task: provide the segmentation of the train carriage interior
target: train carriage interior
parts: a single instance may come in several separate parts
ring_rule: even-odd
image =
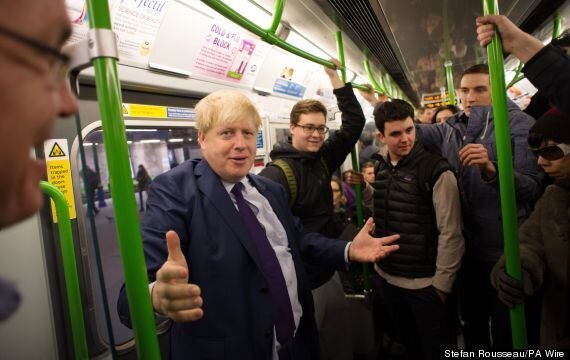
[[[237,89],[253,101],[262,116],[262,124],[257,135],[257,154],[252,172],[258,173],[270,160],[272,146],[289,138],[289,111],[298,100],[312,98],[320,100],[328,109],[327,124],[332,134],[341,128],[341,119],[334,95],[321,66],[331,58],[338,58],[336,32],[342,33],[347,82],[363,85],[375,82],[372,87],[391,98],[405,99],[415,107],[435,108],[453,102],[461,107],[456,82],[464,68],[487,61],[487,51],[478,44],[475,29],[475,18],[483,13],[481,1],[419,0],[285,0],[282,16],[273,36],[318,59],[321,63],[308,60],[263,40],[248,28],[230,20],[211,6],[219,1],[178,0],[136,1],[108,0],[119,55],[118,68],[125,133],[131,179],[122,179],[131,182],[139,221],[144,215],[148,193],[138,174],[142,165],[151,180],[185,161],[202,157],[193,108],[201,98],[218,89]],[[130,254],[121,252],[118,241],[115,201],[108,164],[111,160],[99,105],[99,91],[94,67],[87,67],[76,74],[75,82],[79,105],[78,117],[57,120],[51,148],[35,149],[34,155],[49,161],[59,147],[66,157],[68,173],[62,187],[73,201],[72,233],[89,359],[144,359],[137,351],[134,332],[121,323],[116,308],[118,294],[125,280],[123,262]],[[16,226],[0,231],[0,274],[15,280],[25,298],[15,316],[0,324],[0,359],[75,359],[72,329],[62,256],[62,246],[50,203],[46,201],[40,213]],[[555,18],[559,19],[562,33],[570,24],[570,2],[562,0],[502,0],[497,3],[501,14],[545,43],[551,41]],[[348,294],[353,322],[352,333],[355,359],[403,358],[393,340],[380,336],[372,323],[372,309],[366,295]],[[271,0],[223,0],[224,4],[262,29],[271,28],[276,1]],[[73,31],[69,44],[79,44],[90,36],[86,0],[65,0]],[[537,90],[524,78],[508,90],[508,94],[514,101],[521,104]],[[158,318],[156,323],[162,358],[168,358],[170,321]],[[504,58],[506,83],[515,78],[518,59],[508,55]],[[373,121],[373,107],[355,90],[367,121]],[[349,156],[340,170],[352,168]]]

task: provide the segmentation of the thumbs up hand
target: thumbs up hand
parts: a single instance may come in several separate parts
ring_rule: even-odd
[[[162,266],[157,273],[157,279],[153,289],[151,297],[154,310],[162,315],[166,316],[177,322],[186,322],[198,320],[203,317],[203,311],[201,308],[203,301],[200,295],[200,288],[196,285],[188,283],[189,275],[189,271],[186,259],[180,247],[180,239],[176,232],[169,230],[166,234],[166,239],[168,250],[168,257],[166,262]]]

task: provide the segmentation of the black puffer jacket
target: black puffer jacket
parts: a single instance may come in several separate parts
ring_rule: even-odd
[[[436,216],[432,196],[433,187],[443,172],[451,169],[450,165],[441,156],[429,153],[423,147],[421,143],[416,143],[410,154],[401,160],[394,166],[381,156],[374,186],[374,217],[376,228],[375,236],[379,237],[394,234],[401,234],[398,242],[400,249],[392,255],[376,264],[384,271],[392,275],[410,278],[422,278],[431,277],[435,274],[438,240],[439,232],[437,228]]]
[[[330,182],[332,174],[343,162],[358,140],[366,119],[350,85],[346,85],[342,88],[334,90],[337,100],[339,109],[342,113],[342,125],[340,130],[331,134],[318,152],[302,152],[297,150],[289,143],[281,143],[276,145],[270,154],[272,160],[282,159],[288,163],[292,170],[297,182],[297,191],[296,200],[292,207],[293,214],[299,217],[306,230],[318,232],[326,236],[335,238],[339,236],[337,228],[333,220],[334,215]],[[328,281],[335,271],[331,268],[318,267],[305,264],[313,290]],[[281,184],[289,193],[289,187],[284,173],[280,168],[270,163],[260,174]]]

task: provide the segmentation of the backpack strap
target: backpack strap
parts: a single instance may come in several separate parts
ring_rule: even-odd
[[[295,203],[297,195],[297,181],[292,169],[289,164],[285,161],[281,159],[277,159],[271,163],[281,169],[285,176],[288,184],[290,198],[289,199],[289,207],[292,208]]]

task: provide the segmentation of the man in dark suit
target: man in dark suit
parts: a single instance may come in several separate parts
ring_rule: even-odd
[[[196,106],[196,118],[203,159],[186,162],[155,179],[150,190],[142,231],[153,308],[156,313],[174,320],[171,332],[171,358],[218,359],[318,359],[319,344],[314,321],[311,293],[301,260],[343,269],[351,261],[368,262],[380,259],[397,249],[398,245],[386,245],[397,239],[398,235],[382,238],[371,238],[372,222],[368,222],[351,243],[330,239],[316,233],[305,232],[300,223],[289,211],[285,189],[277,183],[249,173],[255,157],[257,131],[261,123],[259,115],[247,97],[234,91],[222,90],[208,95]],[[119,298],[118,311],[124,324],[130,325],[126,295],[123,287]]]

